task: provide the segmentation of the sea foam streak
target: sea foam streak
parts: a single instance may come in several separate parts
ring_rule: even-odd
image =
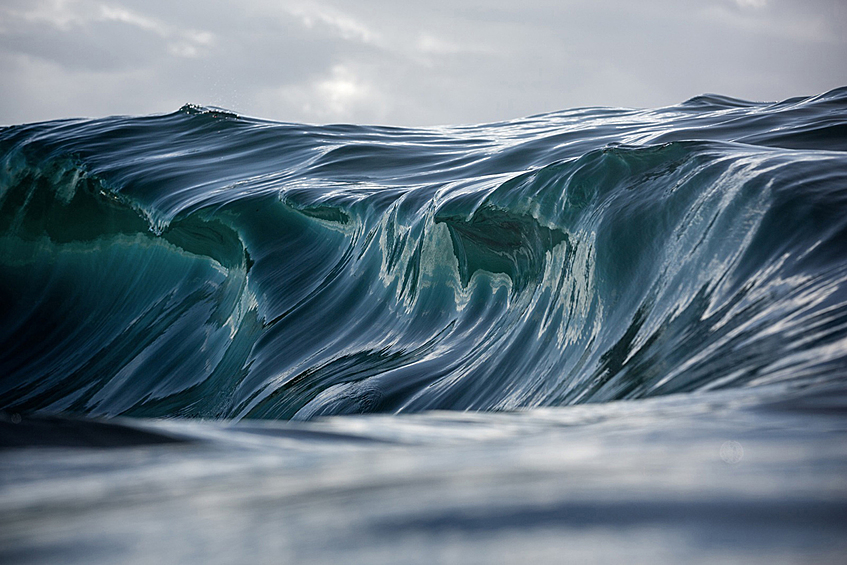
[[[0,302],[0,410],[110,415],[296,419],[359,412],[411,412],[432,409],[502,410],[637,398],[677,392],[778,383],[805,385],[839,380],[847,364],[847,153],[847,89],[767,105],[706,96],[659,110],[581,109],[480,126],[416,129],[341,125],[317,126],[268,122],[190,105],[170,115],[48,122],[0,129]]]

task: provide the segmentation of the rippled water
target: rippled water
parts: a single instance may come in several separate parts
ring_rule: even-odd
[[[346,125],[317,126],[269,122],[193,105],[163,116],[58,121],[0,128],[0,435],[6,467],[0,499],[5,515],[0,554],[31,561],[101,559],[152,562],[169,552],[190,560],[275,560],[276,551],[307,560],[476,562],[573,559],[663,561],[834,559],[845,546],[844,372],[847,360],[847,88],[816,96],[765,104],[704,95],[673,107],[646,110],[586,108],[491,124],[420,129]]]

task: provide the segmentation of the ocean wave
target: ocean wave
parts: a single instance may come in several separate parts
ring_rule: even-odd
[[[0,410],[112,415],[303,419],[332,414],[430,410],[509,410],[778,383],[807,386],[841,379],[847,360],[847,306],[845,248],[847,241],[847,88],[768,105],[710,95],[658,110],[582,108],[496,124],[419,129],[345,125],[311,126],[245,118],[221,109],[186,106],[169,115],[57,121],[0,129],[0,290],[3,306],[0,330]]]

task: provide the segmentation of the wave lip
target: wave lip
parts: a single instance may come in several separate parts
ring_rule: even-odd
[[[441,409],[501,410],[636,398],[672,393],[774,384],[809,386],[840,380],[845,366],[847,307],[845,279],[847,89],[776,103],[753,103],[708,94],[670,108],[639,110],[593,108],[553,113],[500,124],[431,129],[286,124],[241,117],[220,109],[186,106],[171,115],[33,124],[0,129],[0,292],[3,304],[0,343],[0,410],[105,415],[307,419],[333,414]]]

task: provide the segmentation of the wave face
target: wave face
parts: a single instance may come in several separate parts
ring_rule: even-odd
[[[171,115],[60,121],[0,129],[0,409],[106,415],[305,419],[331,414],[452,410],[503,410],[638,398],[680,392],[783,383],[804,387],[843,379],[847,350],[847,88],[767,105],[708,95],[655,111],[588,107],[495,124],[420,129],[343,125],[313,126],[248,119],[221,110],[187,105]]]

